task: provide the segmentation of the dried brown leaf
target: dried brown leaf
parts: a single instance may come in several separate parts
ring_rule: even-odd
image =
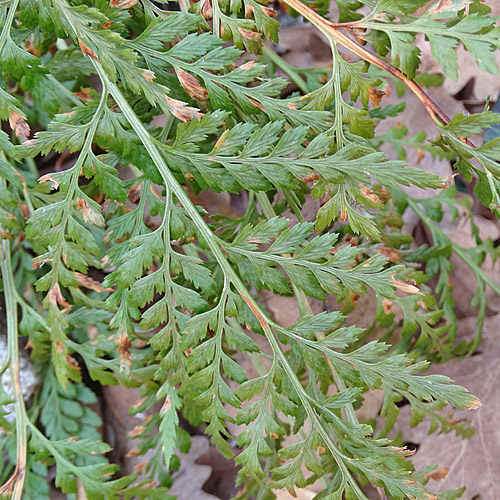
[[[213,11],[212,6],[210,0],[202,0],[201,7],[201,13],[202,17],[206,20],[211,20],[213,16]]]
[[[15,112],[10,114],[9,119],[9,124],[12,129],[15,133],[17,137],[18,137],[24,141],[28,140],[30,133],[30,128],[24,117],[18,113]]]
[[[59,182],[50,174],[46,174],[46,175],[41,176],[38,181],[40,183],[42,183],[48,181],[52,184],[51,185],[52,189],[56,190],[59,186]]]
[[[78,37],[78,43],[83,55],[85,56],[89,56],[91,59],[98,60],[98,57],[95,51],[89,47],[84,44],[82,40]]]
[[[196,119],[200,120],[202,118],[203,114],[198,108],[190,107],[185,102],[178,100],[166,96],[167,105],[170,111],[173,115],[179,119],[184,122]]]
[[[177,75],[181,84],[186,92],[191,98],[196,99],[200,101],[206,101],[208,98],[208,93],[207,89],[200,85],[200,84],[196,78],[182,69],[177,69]]]
[[[89,289],[91,289],[97,292],[101,292],[105,291],[108,292],[112,292],[114,288],[103,288],[101,284],[97,281],[93,279],[86,275],[79,272],[74,273],[76,279],[84,286]],[[50,259],[44,259],[47,260],[52,260]]]
[[[111,0],[110,2],[110,6],[119,8],[124,9],[129,9],[136,5],[138,2],[138,0]]]
[[[238,30],[243,37],[250,40],[261,37],[261,33],[248,30],[238,27]]]
[[[415,286],[398,280],[392,274],[391,279],[393,283],[396,287],[397,288],[402,291],[411,294],[416,294],[423,295],[419,289],[419,288]]]
[[[104,227],[105,223],[102,215],[93,210],[89,203],[86,199],[82,198],[78,198],[77,203],[77,208],[82,211],[82,214],[84,222],[100,227]]]
[[[379,247],[377,250],[378,252],[388,258],[389,260],[390,261],[394,263],[402,261],[402,257],[401,253],[393,248],[389,247]]]
[[[379,106],[382,99],[386,92],[378,90],[370,86],[369,91],[369,97],[370,101],[374,107],[378,107]]]

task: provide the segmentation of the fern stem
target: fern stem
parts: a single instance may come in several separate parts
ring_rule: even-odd
[[[256,192],[255,194],[256,198],[260,205],[264,216],[267,219],[271,219],[277,216],[268,197],[266,193],[264,192]]]
[[[10,39],[10,29],[13,22],[16,10],[20,0],[12,0],[4,25],[0,34],[0,54],[8,37]]]
[[[27,454],[27,415],[20,381],[19,360],[18,317],[16,296],[17,292],[15,287],[11,259],[10,241],[2,240],[2,254],[1,266],[7,321],[8,351],[13,392],[15,405],[17,448],[16,468],[12,476],[0,489],[0,495],[12,492],[11,500],[21,500],[25,481]]]
[[[303,93],[307,94],[309,91],[305,81],[300,76],[298,72],[274,51],[270,48],[266,46],[263,46],[262,51],[263,55],[267,57],[273,64],[284,72],[290,79]]]

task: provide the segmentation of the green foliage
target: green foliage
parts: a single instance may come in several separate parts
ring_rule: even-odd
[[[398,419],[400,401],[411,404],[411,426],[428,418],[433,432],[473,433],[466,423],[455,425],[445,408],[473,409],[481,403],[445,376],[423,374],[430,364],[475,351],[487,308],[486,286],[500,294],[500,287],[480,269],[487,256],[496,261],[499,252],[491,240],[481,241],[468,199],[460,201],[451,180],[406,163],[409,147],[451,161],[467,182],[477,179],[475,190],[478,200],[500,215],[500,139],[475,147],[467,138],[500,121],[491,111],[438,121],[439,137],[428,140],[424,131],[407,138],[408,128],[400,123],[379,134],[376,125],[389,117],[412,118],[404,103],[380,106],[385,84],[402,73],[384,63],[391,74],[343,56],[337,38],[325,30],[332,52],[331,68],[293,68],[263,43],[279,39],[277,13],[261,0],[180,1],[180,10],[166,10],[167,4],[149,1],[13,0],[0,3],[0,119],[9,133],[0,130],[0,262],[9,351],[8,368],[15,379],[19,358],[19,336],[23,336],[42,381],[28,409],[17,387],[12,398],[0,388],[0,457],[3,498],[49,499],[48,478],[70,500],[83,488],[87,499],[167,498],[173,475],[190,443],[180,424],[180,413],[191,425],[203,427],[218,450],[238,464],[239,498],[273,499],[278,488],[294,491],[323,478],[325,486],[317,500],[366,499],[359,484],[371,483],[392,498],[431,498],[425,471],[414,471],[405,448],[392,447],[389,436]],[[440,85],[443,76],[419,72],[420,54],[414,37],[423,32],[444,75],[456,77],[458,42],[470,52],[481,69],[493,73],[499,30],[483,3],[457,1],[428,3],[420,0],[336,0],[341,28],[424,86]],[[152,414],[131,433],[138,440],[134,455],[149,455],[140,477],[126,476],[104,457],[111,447],[101,439],[101,421],[89,383],[140,388],[141,398],[130,412]],[[478,335],[470,344],[457,344],[450,257],[454,254],[468,265],[477,280]],[[438,227],[445,211],[458,218],[458,206],[470,216],[476,248],[461,248]],[[195,194],[202,203],[208,190],[240,197],[243,213],[215,214],[192,201]],[[377,389],[384,392],[380,429],[359,421],[356,413],[366,392]],[[276,321],[263,302],[269,294],[287,296],[301,315],[290,327]],[[413,210],[432,235],[430,244],[417,247],[403,229],[406,210]],[[361,294],[374,298],[372,325],[366,331],[351,324]],[[328,14],[328,2],[306,2],[301,6],[315,25]],[[435,196],[416,199],[401,188],[437,189]],[[308,298],[325,301],[324,311],[314,315]],[[301,91],[288,94],[288,79],[274,76],[279,68]],[[439,498],[458,498],[463,489],[440,494]],[[234,442],[229,422],[243,429]],[[15,405],[15,424],[7,418]],[[395,160],[380,150],[395,150]],[[292,0],[283,0],[294,16]],[[327,310],[337,300],[340,311]]]

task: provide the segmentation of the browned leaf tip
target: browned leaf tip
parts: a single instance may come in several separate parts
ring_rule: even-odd
[[[454,2],[451,0],[440,0],[439,2],[434,8],[430,10],[430,14],[437,14],[448,11],[449,10],[453,7],[454,10],[461,7],[465,7],[470,4],[472,0],[466,0],[461,3],[462,4],[457,5],[453,5]]]
[[[95,51],[90,48],[84,44],[82,40],[79,37],[78,40],[79,46],[84,56],[88,56],[92,59],[94,60],[98,60],[98,57]]]
[[[238,30],[241,35],[245,38],[250,40],[261,37],[261,33],[248,30],[238,27]]]
[[[139,425],[135,427],[130,431],[128,432],[128,436],[132,438],[139,436],[145,431],[145,426],[141,425]]]
[[[210,0],[202,0],[201,9],[200,11],[202,16],[205,20],[211,20],[213,17],[213,11],[212,6]]]
[[[247,61],[247,62],[240,66],[240,68],[244,70],[248,70],[249,69],[257,64],[256,61],[252,60]]]
[[[129,9],[136,5],[138,2],[138,0],[111,0],[110,2],[110,6],[113,7],[117,7],[123,9]]]
[[[53,260],[53,259],[49,257],[47,258],[39,258],[41,257],[38,258],[33,260],[33,261],[32,265],[33,269],[38,269],[42,267],[45,263],[50,262]]]
[[[473,398],[475,399],[467,406],[467,409],[471,410],[472,409],[476,409],[482,406],[482,402],[477,398]]]
[[[424,151],[420,150],[422,149],[417,149],[417,153],[418,157],[417,160],[417,164],[419,164],[421,162],[425,155]]]
[[[370,86],[369,91],[369,97],[370,101],[374,107],[378,107],[379,106],[383,96],[384,96],[386,92],[378,90]]]
[[[319,175],[315,172],[313,172],[307,176],[300,179],[301,181],[305,183],[314,181],[315,180],[319,179]]]
[[[142,74],[145,79],[149,82],[152,83],[155,77],[155,75],[152,71],[146,70],[142,73]]]
[[[59,186],[59,184],[58,180],[54,178],[51,174],[48,174],[41,176],[38,181],[40,183],[47,182],[48,180],[51,184],[52,189],[56,190]]]
[[[93,210],[89,203],[86,199],[82,198],[77,198],[77,208],[82,211],[82,214],[84,222],[103,228],[105,224],[104,220],[101,214]]]
[[[397,288],[407,293],[412,294],[416,294],[423,295],[419,288],[415,286],[398,280],[392,274],[391,279],[396,288]]]
[[[89,96],[91,88],[89,87],[83,87],[85,88],[81,88],[78,92],[75,92],[75,96],[79,97],[81,100],[88,101],[92,100],[93,99]]]
[[[253,99],[249,99],[252,104],[263,111],[264,112],[266,112],[266,110],[264,106],[259,102]]]
[[[447,467],[441,467],[428,473],[424,476],[426,480],[432,479],[438,481],[446,478],[447,474],[448,474],[450,469]]]
[[[274,9],[268,7],[262,6],[260,6],[261,9],[265,15],[269,17],[273,17],[277,16],[277,11]]]
[[[191,98],[196,99],[200,101],[206,101],[208,98],[208,90],[201,86],[196,78],[180,68],[177,72],[178,77],[181,84],[186,92]]]
[[[30,133],[30,128],[26,121],[24,117],[18,113],[14,112],[9,115],[9,124],[12,129],[15,133],[17,137],[18,137],[24,141],[28,140]]]
[[[379,253],[383,255],[389,259],[389,261],[394,263],[402,261],[402,257],[401,253],[394,249],[390,247],[380,247],[377,249]]]
[[[389,314],[393,304],[393,302],[388,299],[383,299],[382,301],[382,305],[384,312],[386,315]]]
[[[171,98],[166,96],[167,105],[171,113],[177,118],[184,122],[196,119],[200,120],[203,116],[203,115],[198,108],[188,106],[185,102]]]
[[[132,365],[131,358],[130,348],[133,346],[129,339],[128,335],[126,331],[122,331],[122,333],[117,335],[115,339],[115,342],[118,347],[117,350],[120,360],[120,371],[130,371],[131,365]]]
[[[68,310],[71,309],[71,306],[66,300],[62,294],[60,287],[58,283],[55,283],[51,288],[49,291],[48,296],[50,302],[54,304],[58,304],[64,308],[64,310]]]
[[[79,272],[75,272],[74,274],[77,280],[85,287],[89,289],[93,290],[97,292],[101,292],[105,291],[108,292],[112,292],[114,288],[103,288],[101,284],[97,281],[84,274]]]
[[[360,190],[363,196],[369,200],[375,203],[379,203],[381,200],[377,194],[375,194],[373,190],[362,184],[359,184]]]
[[[245,4],[245,16],[246,18],[250,18],[253,16],[254,10],[255,10],[253,6],[247,4],[246,6]]]

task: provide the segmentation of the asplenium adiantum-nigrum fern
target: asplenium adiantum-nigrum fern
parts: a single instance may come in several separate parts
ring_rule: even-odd
[[[280,25],[274,7],[258,0],[179,0],[179,6],[147,0],[7,0],[0,2],[0,120],[0,198],[1,272],[9,356],[2,372],[10,370],[14,384],[10,396],[2,388],[1,404],[14,400],[15,424],[2,413],[2,496],[10,499],[49,499],[49,472],[55,469],[55,486],[72,499],[79,489],[90,499],[166,498],[172,471],[189,447],[189,437],[179,424],[179,413],[193,425],[202,426],[220,452],[238,464],[238,499],[271,499],[279,488],[293,492],[321,479],[323,488],[316,499],[367,499],[361,485],[371,483],[392,498],[458,498],[464,489],[433,496],[408,462],[409,451],[388,438],[403,400],[412,406],[412,425],[430,418],[432,431],[452,431],[443,407],[476,408],[480,401],[444,376],[424,374],[429,359],[437,362],[476,349],[486,308],[485,288],[500,289],[479,267],[492,244],[463,250],[437,226],[444,206],[454,211],[458,202],[452,180],[406,164],[403,148],[412,147],[451,159],[464,180],[475,183],[478,199],[498,214],[500,178],[500,138],[476,148],[468,137],[499,121],[493,112],[448,118],[417,82],[439,81],[441,76],[419,74],[420,52],[414,38],[422,33],[444,75],[457,77],[457,45],[462,44],[485,72],[495,73],[499,31],[485,4],[474,1],[342,0],[315,3],[285,0],[274,6],[281,16],[299,14],[321,32],[331,47],[332,65],[325,68],[295,68],[277,56],[269,42],[278,42]],[[159,402],[162,407],[133,435],[141,440],[134,454],[151,456],[140,479],[124,475],[104,457],[111,447],[100,438],[101,417],[87,405],[96,399],[84,381],[140,387],[142,398],[132,411],[147,412]],[[436,137],[428,143],[422,134],[408,138],[402,126],[377,136],[376,123],[404,111],[404,103],[383,106],[383,87],[391,78],[418,97],[436,122]],[[468,345],[454,341],[457,325],[449,276],[452,252],[465,261],[477,278],[478,336]],[[240,195],[247,205],[240,216],[210,215],[188,195],[208,190]],[[372,323],[385,333],[382,341],[368,341],[369,332],[345,322],[360,295],[373,291],[378,305]],[[290,327],[277,323],[262,302],[260,290],[296,298],[301,318]],[[35,397],[25,403],[19,381],[19,341],[28,348],[42,381]],[[417,248],[402,230],[402,216],[407,209],[415,211],[434,239],[431,246]],[[384,399],[377,426],[358,421],[357,411],[365,392],[383,389]],[[334,296],[342,309],[314,314],[309,301]],[[309,197],[322,200],[315,220],[304,220],[301,207]],[[401,189],[404,185],[437,190],[434,197],[417,200]],[[379,148],[392,143],[400,159],[389,159]],[[227,426],[232,422],[242,430],[234,442]],[[239,363],[245,356],[256,366],[250,374]],[[339,14],[335,24],[329,21],[329,7]],[[282,94],[290,79],[297,90]],[[395,322],[395,311],[401,311],[403,323]]]

